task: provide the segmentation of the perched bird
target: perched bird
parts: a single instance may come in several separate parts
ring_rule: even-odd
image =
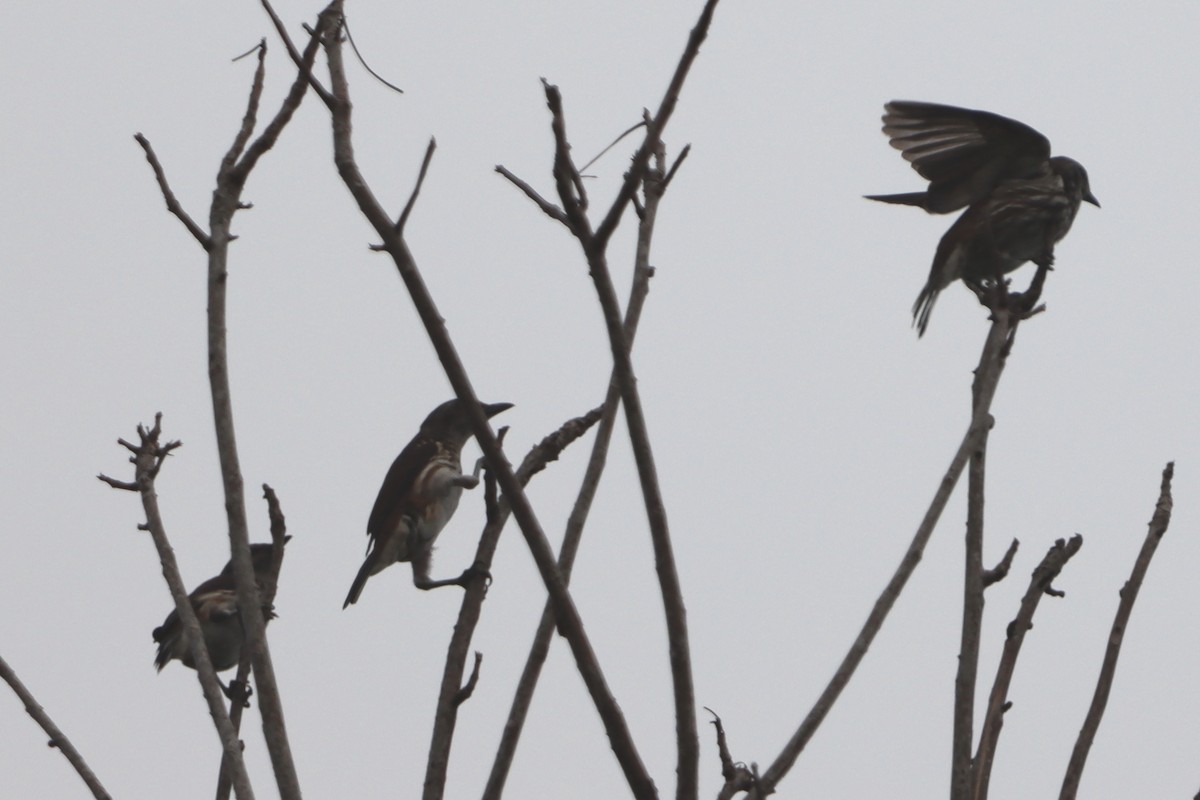
[[[1054,245],[1068,233],[1082,200],[1100,207],[1090,189],[1087,173],[1081,164],[1067,157],[1051,157],[1049,140],[1037,131],[1017,121],[988,112],[923,102],[893,101],[886,104],[882,127],[890,142],[929,184],[927,191],[885,195],[867,195],[868,199],[920,207],[930,213],[946,213],[967,207],[939,242],[928,280],[913,306],[914,323],[922,335],[938,293],[959,277],[975,288],[997,280],[1031,260],[1043,271],[1053,267]]]
[[[197,616],[214,669],[219,672],[236,666],[240,660],[244,634],[237,598],[232,559],[218,575],[201,583],[189,596],[193,610]],[[176,610],[172,610],[161,625],[152,632],[153,640],[159,644],[155,662],[158,671],[162,670],[170,660],[177,659],[190,669],[195,667],[183,626]],[[268,573],[273,553],[273,544],[268,543],[250,545],[253,569],[259,584]],[[275,616],[271,606],[264,606],[262,610],[266,621]],[[285,545],[291,537],[284,538]]]
[[[368,578],[400,560],[413,563],[413,582],[419,589],[430,589],[447,585],[463,585],[466,575],[453,579],[435,581],[429,578],[429,563],[433,542],[455,511],[462,491],[479,485],[479,465],[471,475],[462,473],[460,451],[472,434],[466,406],[457,398],[440,405],[427,416],[415,437],[403,449],[386,474],[370,515],[367,528],[370,541],[366,558],[352,584],[343,608],[357,601]],[[512,407],[511,403],[480,404],[488,419]]]

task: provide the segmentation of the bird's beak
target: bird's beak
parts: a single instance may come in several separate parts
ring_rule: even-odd
[[[1083,200],[1094,205],[1099,208],[1101,206],[1099,202],[1089,189],[1082,197]]]
[[[480,404],[487,418],[491,418],[500,413],[513,407],[514,404],[505,402],[500,403]]]

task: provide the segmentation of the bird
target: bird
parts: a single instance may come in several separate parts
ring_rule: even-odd
[[[947,213],[967,207],[939,241],[928,280],[913,306],[914,323],[921,337],[927,328],[930,313],[940,291],[959,278],[975,289],[994,282],[1031,260],[1042,275],[1054,265],[1054,246],[1070,229],[1082,201],[1101,206],[1090,188],[1087,172],[1076,160],[1061,156],[1051,157],[1050,143],[1044,135],[1021,122],[989,112],[925,102],[894,100],[884,105],[883,128],[891,143],[929,184],[926,191],[865,196],[870,199],[888,203],[917,206],[930,213]]]
[[[189,600],[197,617],[214,670],[219,672],[232,668],[239,663],[245,636],[239,611],[233,565],[231,559],[218,575],[203,582],[190,593]],[[153,640],[159,644],[155,664],[159,672],[172,660],[177,659],[186,667],[196,669],[182,623],[176,610],[172,610],[161,625],[152,632]],[[274,549],[271,543],[249,545],[254,574],[260,583],[269,571]],[[272,606],[264,605],[262,610],[266,622],[275,617]],[[285,544],[291,537],[287,536],[283,539]]]
[[[420,590],[449,585],[464,585],[471,570],[454,579],[432,580],[429,575],[429,561],[434,541],[456,510],[463,489],[471,489],[479,484],[479,463],[472,474],[463,474],[461,466],[461,449],[472,435],[467,406],[458,398],[441,403],[426,417],[415,437],[404,447],[387,472],[368,519],[367,532],[370,538],[366,557],[354,580],[342,608],[357,602],[368,579],[396,562],[411,561],[413,565],[413,582]],[[512,403],[479,404],[485,416],[490,418],[510,408]]]

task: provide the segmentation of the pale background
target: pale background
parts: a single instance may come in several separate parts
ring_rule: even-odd
[[[1019,663],[992,780],[994,798],[1054,797],[1089,700],[1118,596],[1146,529],[1165,462],[1177,458],[1176,512],[1133,614],[1110,705],[1081,787],[1084,798],[1190,798],[1200,787],[1200,627],[1196,623],[1197,506],[1196,341],[1198,5],[1160,2],[1148,13],[1117,3],[722,3],[665,137],[672,152],[695,148],[661,207],[653,260],[658,269],[634,353],[688,605],[697,702],[722,714],[736,759],[769,764],[826,682],[902,554],[968,421],[970,373],[986,330],[985,313],[961,287],[946,291],[921,342],[908,315],[947,219],[864,201],[861,194],[915,190],[923,185],[878,130],[883,102],[899,97],[982,107],[1026,121],[1087,167],[1103,211],[1085,205],[1046,285],[1048,312],[1023,327],[994,407],[985,561],[995,563],[1012,536],[1023,542],[1011,578],[987,592],[981,699],[1030,571],[1055,538],[1081,532],[1086,544],[1056,583],[1068,596],[1043,601]],[[203,253],[165,207],[132,133],[150,137],[184,206],[203,223],[215,173],[243,112],[254,60],[229,61],[268,37],[268,114],[294,74],[256,2],[20,3],[7,10],[0,214],[4,548],[0,552],[0,650],[118,798],[210,797],[220,751],[193,674],[175,663],[156,676],[150,632],[171,607],[137,497],[104,487],[94,474],[132,475],[116,439],[164,411],[165,437],[184,440],[157,482],[167,526],[189,587],[218,571],[228,555],[205,369]],[[254,539],[268,536],[262,482],[278,490],[292,535],[270,638],[302,785],[309,798],[418,797],[436,689],[460,591],[416,592],[404,565],[372,579],[357,607],[340,606],[365,549],[365,520],[387,465],[449,388],[390,261],[367,250],[373,238],[331,165],[327,112],[312,96],[250,179],[231,251],[229,329],[235,411]],[[517,403],[502,418],[514,462],[540,437],[601,400],[611,360],[592,286],[574,241],[491,169],[501,163],[550,195],[552,145],[539,76],[562,87],[575,154],[583,162],[658,102],[702,2],[361,2],[349,2],[351,29],[374,68],[406,90],[399,97],[352,67],[359,163],[392,210],[408,195],[429,135],[440,145],[408,232],[414,252],[482,398]],[[964,494],[960,487],[908,588],[848,689],[779,791],[782,798],[944,797],[949,773],[952,686],[958,642]],[[661,606],[633,463],[621,427],[571,586],[609,680],[662,794],[674,794],[673,718]],[[447,796],[478,796],[545,595],[524,542],[511,526],[502,540],[476,646],[485,654],[481,682],[460,716]],[[556,641],[509,784],[509,797],[625,797],[624,782],[566,647]],[[84,797],[81,783],[5,687],[0,696],[0,797]],[[529,487],[542,524],[557,542],[591,437]],[[433,574],[454,575],[470,562],[484,510],[473,493],[440,539]],[[247,755],[259,797],[275,796],[255,708],[246,720]],[[593,208],[606,208],[632,144],[591,168]],[[712,730],[701,711],[703,795],[721,783]],[[628,216],[612,254],[623,298],[632,254]],[[289,0],[277,7],[296,35],[321,6]]]

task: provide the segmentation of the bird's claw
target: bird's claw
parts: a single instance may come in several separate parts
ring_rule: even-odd
[[[459,578],[460,585],[465,589],[475,580],[482,579],[485,592],[489,588],[493,581],[493,577],[488,569],[480,564],[476,563],[467,568]]]
[[[253,689],[248,682],[232,679],[227,686],[222,684],[222,690],[227,699],[235,704],[239,704],[244,708],[250,708],[249,698],[253,695]]]

